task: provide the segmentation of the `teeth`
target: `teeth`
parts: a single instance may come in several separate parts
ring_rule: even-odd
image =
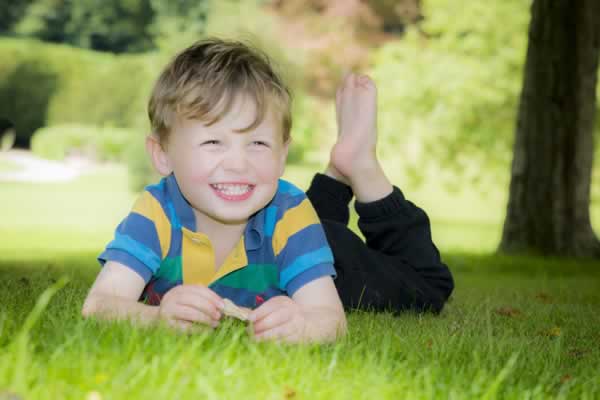
[[[220,184],[213,184],[212,187],[228,195],[241,195],[246,193],[251,190],[251,185],[229,184],[224,184],[218,183]]]

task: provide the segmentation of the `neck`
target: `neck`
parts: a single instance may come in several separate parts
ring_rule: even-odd
[[[215,220],[203,214],[195,213],[196,221],[196,230],[205,234],[208,236],[212,243],[222,242],[223,238],[229,239],[236,238],[237,241],[242,235],[246,226],[248,221],[244,221],[239,223],[225,224]]]

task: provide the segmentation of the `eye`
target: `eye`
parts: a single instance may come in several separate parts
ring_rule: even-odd
[[[219,145],[221,142],[218,140],[207,140],[203,142],[202,141],[201,145]]]
[[[267,142],[261,141],[254,141],[251,143],[255,146],[260,146],[269,147],[269,144]]]

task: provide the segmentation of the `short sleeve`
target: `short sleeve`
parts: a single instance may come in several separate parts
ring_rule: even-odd
[[[113,239],[99,256],[98,261],[103,265],[108,261],[115,261],[125,265],[139,274],[147,283],[157,271],[168,249],[169,235],[164,233],[170,232],[168,222],[160,205],[149,192],[144,192],[136,202],[132,210],[116,229]]]
[[[308,199],[303,193],[303,198],[297,205],[286,210],[276,224],[273,236],[273,247],[280,275],[280,289],[287,292],[291,296],[299,289],[311,281],[324,276],[331,276],[335,278],[336,274],[333,264],[333,255],[326,238],[323,228],[313,207]]]

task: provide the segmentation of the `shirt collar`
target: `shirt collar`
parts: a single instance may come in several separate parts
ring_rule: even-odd
[[[262,245],[264,237],[265,219],[265,213],[266,208],[263,208],[255,214],[251,216],[246,226],[244,235],[245,237],[245,245],[248,250],[254,250],[260,248]]]
[[[192,208],[181,192],[174,174],[171,174],[165,178],[166,184],[166,189],[172,203],[172,209],[169,209],[169,215],[172,222],[177,228],[182,226],[194,232],[196,231],[196,219]],[[266,206],[248,219],[249,220],[244,231],[246,249],[250,250],[254,250],[261,247],[264,239],[265,215]]]
[[[169,210],[169,216],[173,224],[178,228],[182,226],[194,232],[196,231],[196,222],[194,213],[192,207],[184,197],[181,192],[175,177],[174,174],[171,174],[165,178],[167,192],[171,200],[171,204],[168,204]]]

